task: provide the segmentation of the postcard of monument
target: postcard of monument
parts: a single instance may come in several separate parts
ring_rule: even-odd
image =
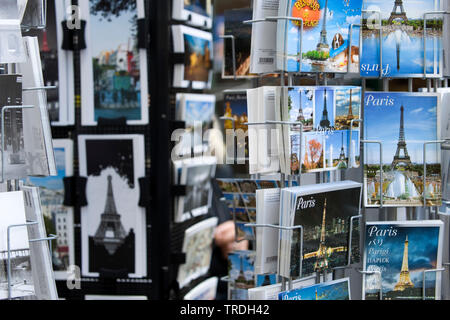
[[[138,179],[145,176],[144,135],[79,135],[78,140],[80,172],[80,176],[88,178],[86,192],[88,205],[81,209],[82,274],[86,276],[99,276],[103,269],[123,271],[131,277],[144,277],[147,271],[146,230],[146,222],[145,209],[138,205],[140,194]]]
[[[307,276],[318,272],[348,265],[354,260],[353,255],[359,255],[359,243],[350,241],[351,232],[358,232],[354,225],[353,220],[360,215],[362,184],[350,181],[330,183],[314,186],[306,186],[283,189],[281,195],[280,216],[280,224],[284,226],[302,226],[303,233],[298,230],[281,232],[282,241],[279,255],[281,259],[280,266],[280,274],[288,276]],[[292,197],[293,201],[289,202],[288,198]]]
[[[228,255],[228,271],[230,279],[234,282],[234,288],[239,289],[249,289],[255,287],[255,269],[254,267],[256,252],[247,250],[248,251],[234,251]]]
[[[378,207],[382,200],[385,207],[440,206],[442,201],[441,174],[441,149],[438,143],[428,143],[440,139],[440,94],[431,93],[367,92],[365,96],[364,135],[366,140],[380,141],[382,145],[382,159],[380,159],[380,146],[376,144],[366,144],[364,149],[365,155],[364,172],[365,194],[365,206]],[[424,144],[426,149],[426,155],[424,155]]]
[[[191,84],[193,89],[207,89],[211,88],[212,74],[213,46],[212,33],[181,25],[173,25],[172,29],[174,53],[184,53],[184,64],[174,64],[173,86],[179,88],[187,88]]]
[[[303,31],[299,20],[278,20],[277,33],[277,69],[292,72],[324,72],[337,73],[358,72],[360,51],[359,44],[359,28],[352,28],[352,34],[350,34],[350,25],[360,25],[362,4],[363,0],[340,0],[336,1],[320,0],[280,0],[278,16],[285,16],[303,19]]]
[[[40,47],[40,52],[42,64],[43,79],[46,86],[55,86],[56,88],[46,90],[47,94],[47,108],[52,126],[62,126],[73,125],[75,121],[74,100],[74,80],[72,76],[67,76],[73,74],[73,52],[69,50],[64,50],[61,48],[63,40],[63,31],[60,24],[65,20],[65,10],[70,4],[70,0],[47,0],[47,11],[46,28],[43,30],[30,30],[23,35],[37,36]]]
[[[431,14],[429,13],[443,10],[444,0],[420,0],[416,1],[398,0],[381,1],[377,0],[366,0],[363,9],[368,11],[362,14],[362,51],[360,69],[361,77],[386,77],[393,78],[398,77],[402,78],[413,77],[441,77],[443,73],[444,47],[443,26],[444,14]],[[425,13],[427,19],[425,23]]]
[[[290,291],[284,292],[280,292],[278,296],[280,300],[324,300],[322,301],[331,300],[351,300],[350,285],[350,278],[343,278],[345,279],[334,280],[336,281],[326,282]]]
[[[73,141],[68,139],[55,139],[53,142],[56,165],[58,174],[56,176],[42,177],[29,177],[26,181],[26,185],[39,187],[41,203],[41,207],[44,217],[48,223],[47,228],[48,233],[57,235],[58,239],[52,242],[52,258],[54,274],[57,280],[67,280],[67,270],[69,266],[75,264],[74,245],[73,214],[73,208],[63,206],[65,189],[64,186],[64,178],[73,176]]]
[[[227,159],[236,159],[237,163],[240,163],[249,158],[248,139],[248,125],[245,124],[248,122],[247,94],[245,90],[241,91],[228,91],[224,90],[224,117],[229,118],[234,120],[224,120],[224,130],[231,130],[235,129],[237,137],[236,145],[227,146]]]
[[[379,300],[381,293],[383,300],[422,300],[425,295],[425,300],[441,300],[441,280],[442,276],[440,272],[424,272],[430,270],[442,268],[442,257],[444,230],[444,223],[439,220],[426,221],[384,222],[368,222],[365,229],[366,238],[363,259],[363,269],[374,274],[366,274],[363,279],[363,300]]]
[[[174,0],[172,3],[172,19],[179,20],[191,25],[210,29],[212,26],[212,20],[213,10],[211,0]]]
[[[137,19],[145,18],[144,0],[131,1],[131,5],[119,11],[117,15],[96,6],[91,0],[81,0],[79,4],[83,18],[86,22],[86,37],[87,49],[81,50],[82,124],[88,126],[95,126],[99,119],[114,119],[125,118],[128,125],[146,125],[148,121],[148,102],[147,55],[145,50],[137,47],[138,39],[136,33]]]
[[[186,262],[179,267],[177,279],[178,283],[181,288],[189,284],[193,280],[207,273],[210,266],[212,254],[212,248],[214,231],[218,223],[218,217],[214,217],[202,221],[188,228],[185,232],[183,243],[182,252],[186,254]]]

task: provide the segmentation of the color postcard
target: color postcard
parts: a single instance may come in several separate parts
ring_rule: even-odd
[[[438,220],[428,221],[384,222],[368,222],[365,231],[366,235],[363,266],[364,270],[374,273],[365,275],[363,279],[363,300],[379,300],[381,287],[383,300],[422,300],[425,292],[425,300],[440,300],[441,284],[441,272],[430,272],[442,267],[443,222]]]
[[[440,206],[442,202],[440,152],[440,145],[436,143],[426,144],[426,177],[424,177],[425,164],[423,151],[425,143],[438,140],[440,131],[439,127],[440,99],[438,94],[416,93],[367,92],[365,96],[365,115],[364,122],[365,138],[369,140],[380,141],[382,145],[382,159],[380,159],[380,146],[376,144],[365,144],[364,180],[365,186],[365,206],[378,207],[383,199],[383,206],[395,207],[414,206]],[[383,169],[381,174],[380,160]],[[427,200],[424,204],[424,194]]]
[[[247,136],[248,127],[245,123],[249,123],[248,116],[247,96],[246,91],[224,91],[224,117],[234,119],[232,120],[224,120],[224,128],[226,134],[226,130],[236,130],[237,140],[237,146],[234,146],[231,151],[227,149],[227,160],[230,156],[234,160],[236,155],[236,161],[246,161],[249,155],[248,144],[248,134]],[[235,147],[237,148],[237,153],[235,156]],[[228,154],[229,151],[232,154]]]
[[[277,69],[292,72],[316,72],[337,73],[358,72],[359,58],[359,29],[353,30],[350,41],[350,25],[359,24],[361,19],[362,0],[340,0],[336,1],[320,0],[280,0],[279,16],[286,16],[303,19],[303,35],[301,28],[301,22],[293,20],[279,20],[277,35]]]
[[[211,0],[173,0],[172,3],[172,15],[173,19],[184,21],[186,23],[195,26],[204,27],[209,29],[212,25],[212,7]]]
[[[351,300],[350,289],[350,279],[348,278],[323,283],[297,289],[290,291],[278,293],[279,300],[324,300],[322,301],[331,300]]]
[[[424,27],[426,13],[441,11],[443,7],[443,1],[437,0],[419,0],[415,1],[405,0],[366,0],[363,8],[368,11],[363,13],[362,26],[362,50],[360,70],[360,75],[364,77],[387,77],[391,78],[400,77],[404,78],[413,77],[441,77],[443,73],[443,14],[427,14],[426,33]],[[426,58],[426,67],[423,65]],[[382,37],[380,44],[380,32]],[[382,56],[379,55],[382,48]]]
[[[114,119],[125,118],[128,125],[144,125],[148,123],[148,104],[147,57],[146,50],[138,48],[137,27],[137,19],[145,18],[144,1],[140,0],[130,1],[126,7],[120,10],[116,14],[109,11],[92,1],[86,0],[81,0],[79,4],[83,18],[87,21],[86,34],[87,49],[81,51],[82,124],[88,126],[95,126],[100,119]]]

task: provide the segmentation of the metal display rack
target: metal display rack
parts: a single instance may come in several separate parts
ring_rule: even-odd
[[[299,18],[285,17],[271,17],[264,19],[258,19],[243,21],[244,24],[249,24],[265,22],[276,22],[280,20],[293,20],[301,22],[299,41],[300,51],[300,68],[299,72],[292,73],[283,71],[274,72],[269,74],[276,74],[280,76],[281,87],[285,87],[285,73],[288,77],[288,86],[292,86],[294,77],[301,74],[302,56],[303,20]],[[383,168],[382,164],[383,154],[383,142],[363,140],[363,126],[364,110],[361,106],[361,119],[355,119],[351,121],[350,130],[350,141],[352,135],[354,122],[359,122],[361,138],[360,145],[361,163],[358,176],[362,181],[364,174],[363,170],[364,156],[363,149],[366,144],[375,144],[379,145],[380,165],[380,181],[383,181]],[[349,265],[333,269],[334,273],[339,270],[351,269],[351,254],[352,228],[355,219],[360,220],[359,229],[364,230],[367,215],[365,211],[372,208],[361,207],[359,216],[351,217],[350,221],[349,256]],[[381,18],[381,12],[363,10],[363,13],[371,13],[376,14],[380,17],[379,38],[379,52],[380,74],[378,78],[383,81],[383,91],[389,91],[389,79],[383,75],[383,52]],[[298,230],[302,233],[300,246],[301,250],[300,258],[302,257],[303,245],[303,226],[286,227],[268,224],[249,223],[244,226],[255,228],[268,228],[291,231]],[[378,220],[397,220],[396,215],[384,205],[382,188],[380,188],[380,204],[378,208]],[[362,275],[362,284],[364,284],[367,275],[376,275],[379,279],[379,299],[383,300],[383,292],[381,284],[382,275],[381,271],[371,271],[355,268],[356,273]],[[450,140],[449,138],[436,141],[428,141],[423,144],[423,155],[424,167],[423,182],[425,186],[427,169],[426,156],[427,145],[442,145]],[[437,219],[438,208],[427,206],[426,192],[424,187],[423,196],[423,207],[427,213],[428,218]],[[431,81],[433,76],[435,93],[439,85],[439,79],[434,76],[427,75],[426,63],[424,65],[423,77],[426,81],[427,89],[431,92]],[[427,270],[423,271],[423,300],[425,300],[425,279],[427,274],[444,272],[450,263],[443,263],[443,268]],[[281,281],[282,291],[292,290],[292,279],[278,276]],[[327,181],[326,174],[328,173],[330,182],[333,180],[331,172],[316,173],[316,183],[322,183]],[[265,125],[269,124],[292,125],[299,123],[269,121],[259,123],[246,123],[246,125]],[[426,28],[427,15],[448,15],[450,11],[424,12],[424,24]],[[351,24],[349,28],[350,42],[348,55],[350,55],[352,36],[354,27],[362,28],[361,24]],[[324,85],[327,85],[327,73],[315,73],[316,85],[319,85],[319,77],[324,78]],[[224,34],[223,39],[232,39],[232,55],[235,60],[235,40],[234,36]],[[292,179],[296,178],[300,185],[302,173],[297,176],[288,176],[288,186],[292,188]],[[362,96],[364,97],[366,90],[366,81],[371,77],[362,77]],[[286,66],[286,41],[287,33],[285,31],[283,65]],[[408,78],[408,91],[413,93],[413,78]],[[278,173],[281,177],[281,189],[285,188],[285,175]],[[338,171],[343,179],[350,168]],[[362,32],[360,32],[360,50],[362,55],[363,48]],[[417,214],[415,219],[413,212],[407,218],[414,220],[421,220]],[[229,283],[234,282],[227,276],[220,279]],[[316,272],[316,283],[320,283],[321,274]],[[361,231],[360,244],[364,244],[364,233]],[[235,124],[232,118],[221,117],[220,120],[232,120],[234,129]],[[422,38],[426,48],[426,29]],[[256,82],[258,85],[260,79],[267,74],[260,74]],[[259,179],[259,175],[251,175],[253,180]],[[322,274],[325,282],[327,273],[326,269]],[[346,73],[350,73],[350,62],[348,64]],[[427,54],[424,49],[424,63],[426,62]],[[235,61],[233,61],[233,71],[236,72]],[[444,229],[448,234],[448,223],[447,223]],[[449,86],[446,78],[444,86]],[[353,148],[350,143],[350,155]],[[300,148],[301,150],[302,139],[300,139]],[[302,135],[302,126],[299,134]],[[414,208],[408,208],[411,212]],[[300,260],[300,269],[302,262]]]

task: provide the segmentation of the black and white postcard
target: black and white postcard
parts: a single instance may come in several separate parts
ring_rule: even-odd
[[[38,300],[58,300],[58,295],[52,266],[52,262],[49,247],[49,242],[45,240],[41,241],[35,241],[30,243],[31,261],[32,272],[35,286],[35,295]],[[34,221],[38,224],[28,226],[28,234],[30,239],[37,240],[47,238],[46,224],[44,223],[47,221],[43,214],[41,207],[41,200],[39,194],[39,188],[23,186],[22,189],[24,196],[25,209],[27,221]]]
[[[20,109],[14,109],[12,110],[6,110],[4,114],[5,118],[5,124],[4,132],[5,136],[4,143],[5,143],[4,150],[1,159],[3,169],[2,178],[5,180],[23,178],[27,175],[25,153],[24,149],[23,122],[23,111]],[[0,95],[0,108],[2,109],[6,106],[17,106],[22,105],[22,75],[0,75],[0,86],[2,89]]]
[[[11,293],[10,298],[17,298],[32,297],[35,295],[35,291],[31,267],[30,250],[28,234],[26,226],[20,227],[10,229],[10,250],[11,268],[10,277]],[[0,204],[3,213],[0,222],[0,300],[8,299],[9,295],[8,290],[8,227],[14,225],[22,225],[26,223],[26,219],[24,201],[24,196],[22,191],[16,192],[4,192],[0,193]]]
[[[23,104],[33,106],[33,108],[23,110],[23,125],[24,147],[26,167],[26,173],[30,176],[43,176],[56,175],[56,167],[54,155],[51,130],[49,118],[47,110],[47,94],[45,90],[30,90],[28,89],[43,88],[44,84],[39,48],[38,37],[24,37],[24,41],[27,57],[27,62],[19,65],[19,69],[23,76],[23,85],[24,89],[23,96]]]
[[[73,55],[72,51],[62,49],[63,35],[62,23],[65,19],[66,15],[66,8],[71,5],[71,0],[47,0],[47,21],[45,30],[34,30],[24,33],[24,35],[37,36],[39,41],[44,83],[47,86],[54,86],[57,88],[47,89],[47,108],[52,126],[65,126],[75,124],[74,98]]]
[[[144,136],[140,135],[82,135],[78,137],[79,151],[80,176],[88,178],[86,192],[88,205],[81,209],[82,274],[86,276],[98,276],[102,269],[126,271],[129,277],[145,277],[147,268],[146,260],[146,236],[145,209],[138,205],[140,194],[138,179],[145,176]]]
[[[21,29],[20,24],[21,19],[18,6],[18,0],[3,0],[1,4],[0,17],[1,24],[0,33],[0,63],[21,63],[26,60],[24,47],[23,46]]]
[[[81,52],[82,125],[95,126],[100,118],[105,119],[112,119],[125,118],[128,125],[148,125],[148,105],[147,57],[146,50],[137,47],[137,20],[145,17],[144,0],[128,1],[126,5],[115,9],[111,6],[104,7],[96,2],[87,0],[80,0],[79,4],[83,18],[86,22],[86,40],[87,48]]]

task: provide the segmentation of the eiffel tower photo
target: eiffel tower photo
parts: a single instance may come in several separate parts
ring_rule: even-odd
[[[329,52],[330,48],[327,39],[327,32],[326,28],[327,18],[328,4],[328,0],[325,0],[325,5],[323,11],[323,20],[322,29],[320,33],[320,41],[317,45],[317,51],[322,52]]]
[[[326,217],[327,203],[327,199],[325,198],[322,220],[320,242],[318,250],[310,253],[305,254],[303,257],[304,260],[313,258],[317,258],[314,264],[314,271],[322,271],[328,269],[329,265],[329,259],[331,255],[335,252],[343,252],[347,251],[347,248],[343,246],[332,248],[326,246]]]
[[[408,22],[408,17],[407,19],[406,13],[403,6],[403,1],[401,0],[395,0],[394,6],[388,22],[389,25],[392,25],[395,20],[399,19],[403,20],[404,24]]]
[[[101,216],[101,220],[94,236],[89,236],[89,266],[90,272],[99,272],[103,269],[114,270],[119,270],[125,273],[135,273],[135,236],[132,228],[127,235],[121,220],[121,216],[117,211],[112,184],[112,176],[108,174],[107,181],[107,194],[105,208]]]
[[[411,165],[412,163],[410,157],[408,153],[405,137],[404,122],[404,107],[402,104],[401,109],[400,127],[399,140],[397,146],[397,150],[392,163],[391,168],[393,169],[398,165],[404,165],[402,166]],[[404,153],[401,155],[402,151]]]
[[[344,147],[344,132],[341,132],[341,149],[338,164],[337,168],[340,169],[346,169],[347,167],[347,161],[345,152]]]
[[[324,108],[322,118],[320,122],[320,127],[323,128],[330,128],[331,124],[331,123],[328,117],[327,102],[327,92],[325,88],[324,93]]]
[[[412,281],[411,281],[409,269],[408,258],[408,244],[409,246],[408,236],[406,236],[406,239],[404,245],[404,249],[402,265],[398,283],[394,286],[394,291],[403,291],[406,289],[410,288],[414,288],[414,285]]]

